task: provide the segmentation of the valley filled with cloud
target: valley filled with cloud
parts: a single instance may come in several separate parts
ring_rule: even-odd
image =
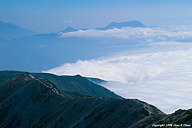
[[[192,106],[188,101],[192,100],[192,93],[191,95],[192,87],[192,45],[191,41],[192,35],[192,28],[185,26],[171,26],[167,27],[155,27],[135,28],[127,27],[120,29],[115,28],[107,30],[81,30],[74,32],[65,33],[61,34],[62,37],[75,36],[86,38],[94,37],[119,38],[127,39],[127,42],[134,41],[141,42],[135,46],[134,52],[131,51],[131,49],[123,51],[116,52],[110,56],[106,56],[99,58],[88,60],[79,60],[75,63],[66,63],[58,67],[43,72],[53,73],[59,75],[74,75],[79,74],[83,76],[100,78],[109,81],[101,86],[103,86],[126,98],[137,98],[143,100],[147,102],[155,105],[167,113],[171,113],[179,108],[189,108]]]

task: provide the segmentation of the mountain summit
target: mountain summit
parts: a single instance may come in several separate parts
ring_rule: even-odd
[[[118,28],[127,27],[147,27],[145,25],[138,21],[129,21],[127,22],[118,22],[120,23],[114,22],[110,23],[109,25],[104,28],[106,29]]]
[[[67,27],[67,28],[60,32],[66,33],[69,32],[73,32],[79,30],[71,27]]]

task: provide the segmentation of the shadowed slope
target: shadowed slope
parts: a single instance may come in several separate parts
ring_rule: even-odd
[[[52,74],[46,73],[31,73],[34,77],[38,78],[42,78],[46,79],[50,81],[57,86],[57,88],[63,91],[68,94],[75,96],[93,96],[97,97],[114,98],[123,98],[103,87],[90,81],[86,78],[79,75],[73,76],[57,76]],[[22,72],[12,71],[0,71],[0,82],[1,82],[10,78]]]
[[[89,127],[128,127],[147,117],[160,115],[161,116],[165,116],[165,114],[155,107],[144,102],[134,99],[109,99],[93,97],[75,97],[73,98],[68,95],[64,93],[60,93],[56,86],[51,82],[42,78],[36,78],[30,77],[31,75],[27,73],[23,73],[21,74],[2,83],[1,86],[10,85],[6,88],[9,89],[15,86],[15,82],[12,82],[12,79],[19,81],[24,85],[18,88],[17,92],[12,96],[8,98],[8,100],[0,105],[0,127],[8,128],[9,127],[56,127],[60,128],[64,127],[67,128],[76,127],[80,128]],[[1,88],[1,91],[4,91],[4,88]],[[23,83],[26,79],[26,84]],[[19,77],[23,75],[25,77]]]

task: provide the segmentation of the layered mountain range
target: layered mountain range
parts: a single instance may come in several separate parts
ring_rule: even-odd
[[[47,70],[65,63],[72,63],[78,60],[87,60],[96,58],[104,56],[114,52],[126,50],[131,48],[131,47],[138,42],[134,42],[124,43],[128,41],[121,39],[101,38],[103,37],[97,38],[92,38],[70,37],[62,37],[60,33],[64,33],[73,32],[80,30],[89,30],[87,29],[77,29],[69,27],[57,33],[43,34],[37,34],[29,30],[27,30],[11,24],[0,22],[0,57],[2,60],[0,64],[1,70],[19,70],[35,72],[40,72],[43,70]],[[121,22],[119,23],[113,22],[105,27],[101,28],[95,28],[95,30],[108,30],[113,28],[132,27],[146,27],[141,22],[137,21],[130,21],[126,22]],[[14,66],[12,65],[14,62]],[[11,58],[13,59],[6,59]]]
[[[37,34],[39,33],[37,33],[27,29],[23,28],[20,27],[9,23],[5,23],[0,21],[0,39],[9,39],[21,37],[30,36]]]
[[[6,128],[15,127],[22,128],[29,127],[44,128],[42,127],[71,128],[96,128],[94,127],[107,128],[115,127],[122,128],[140,128],[158,126],[168,124],[177,124],[188,125],[192,123],[191,110],[179,110],[172,114],[167,115],[154,106],[137,99],[125,99],[104,88],[97,84],[92,82],[94,80],[99,81],[99,79],[93,79],[80,76],[56,76],[51,74],[19,72],[13,71],[0,71],[0,127]]]
[[[53,35],[57,35],[57,33],[45,34],[38,34],[38,33],[31,30],[26,29],[10,23],[7,23],[0,21],[0,39],[12,39],[22,37],[31,36],[36,35],[34,36],[46,35],[48,36]],[[102,30],[106,30],[115,28],[130,27],[146,27],[145,25],[138,21],[130,21],[126,22],[118,22],[120,23],[114,22],[110,23],[110,24],[103,28],[95,28],[93,29]],[[66,27],[68,28],[63,29],[65,30],[59,31],[65,33],[70,32],[74,32],[80,30],[89,30],[86,28],[78,29],[70,27]]]

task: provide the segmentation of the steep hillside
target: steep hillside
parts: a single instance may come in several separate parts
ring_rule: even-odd
[[[71,128],[79,127],[77,128],[94,127],[104,127],[108,128],[115,127],[119,127],[126,128],[148,117],[159,116],[160,118],[167,116],[155,107],[144,102],[134,99],[109,99],[93,97],[71,97],[65,93],[61,93],[54,84],[49,81],[42,78],[36,78],[28,73],[22,73],[0,84],[0,86],[7,87],[6,90],[8,90],[16,86],[14,81],[20,81],[22,86],[18,87],[17,91],[16,91],[10,95],[5,97],[3,101],[0,102],[0,127],[8,128],[13,127],[42,127]],[[138,127],[144,127],[158,120],[153,120],[152,122],[148,122],[144,125],[138,125]],[[1,88],[2,93],[6,88]]]
[[[123,98],[103,87],[90,81],[86,78],[79,75],[73,76],[57,76],[52,74],[46,73],[31,73],[34,77],[39,78],[43,78],[48,80],[55,84],[57,87],[59,89],[63,91],[67,94],[69,94],[75,96],[93,96],[97,97],[114,98]],[[12,71],[0,71],[0,82],[2,82],[22,72]]]
[[[168,126],[172,127],[176,127],[183,128],[189,127],[191,128],[192,126],[192,109],[186,110],[178,109],[180,110],[175,111],[174,113],[169,115],[165,118],[163,118],[160,120],[156,122],[155,121],[155,125],[159,125],[158,124],[162,125],[166,124],[164,125],[171,124]],[[148,126],[148,128],[152,127],[153,126]]]
[[[16,72],[12,71],[10,76],[15,74],[20,73],[14,77],[6,80],[0,83],[0,127],[6,128],[15,127],[21,128],[26,127],[44,128],[48,127],[63,128],[88,128],[102,127],[109,128],[113,127],[124,128],[136,128],[167,127],[168,125],[171,127],[191,127],[192,119],[192,113],[191,109],[187,110],[179,110],[172,114],[168,115],[165,114],[155,107],[151,105],[136,99],[119,99],[95,97],[79,96],[75,96],[72,94],[64,92],[60,90],[50,81],[39,77],[44,75],[42,74],[33,74],[37,76],[35,77],[28,73],[24,73]],[[6,76],[4,78],[0,77],[4,79],[9,77],[5,72],[0,72]],[[74,78],[69,78],[71,79],[67,79],[68,82],[75,80]],[[51,74],[47,74],[47,78]],[[81,76],[73,76],[77,77],[81,78]],[[53,75],[51,78],[53,79]]]
[[[11,97],[14,94],[21,88],[25,86],[27,83],[28,85],[28,82],[34,78],[33,76],[28,73],[24,73],[15,77],[5,81],[1,83],[0,84],[0,102],[4,101],[7,97]]]
[[[5,82],[1,83],[0,88],[2,93],[6,90],[11,90],[12,93],[9,95],[2,95],[5,97],[0,103],[0,127],[6,128],[17,127],[31,127],[31,122],[35,123],[33,122],[39,121],[41,115],[45,113],[54,107],[62,101],[64,96],[61,96],[58,89],[50,82],[46,80],[42,79],[37,79],[33,77],[30,74],[26,73],[22,73],[17,76],[10,79]],[[16,86],[20,86],[13,93],[12,89],[16,88]]]

